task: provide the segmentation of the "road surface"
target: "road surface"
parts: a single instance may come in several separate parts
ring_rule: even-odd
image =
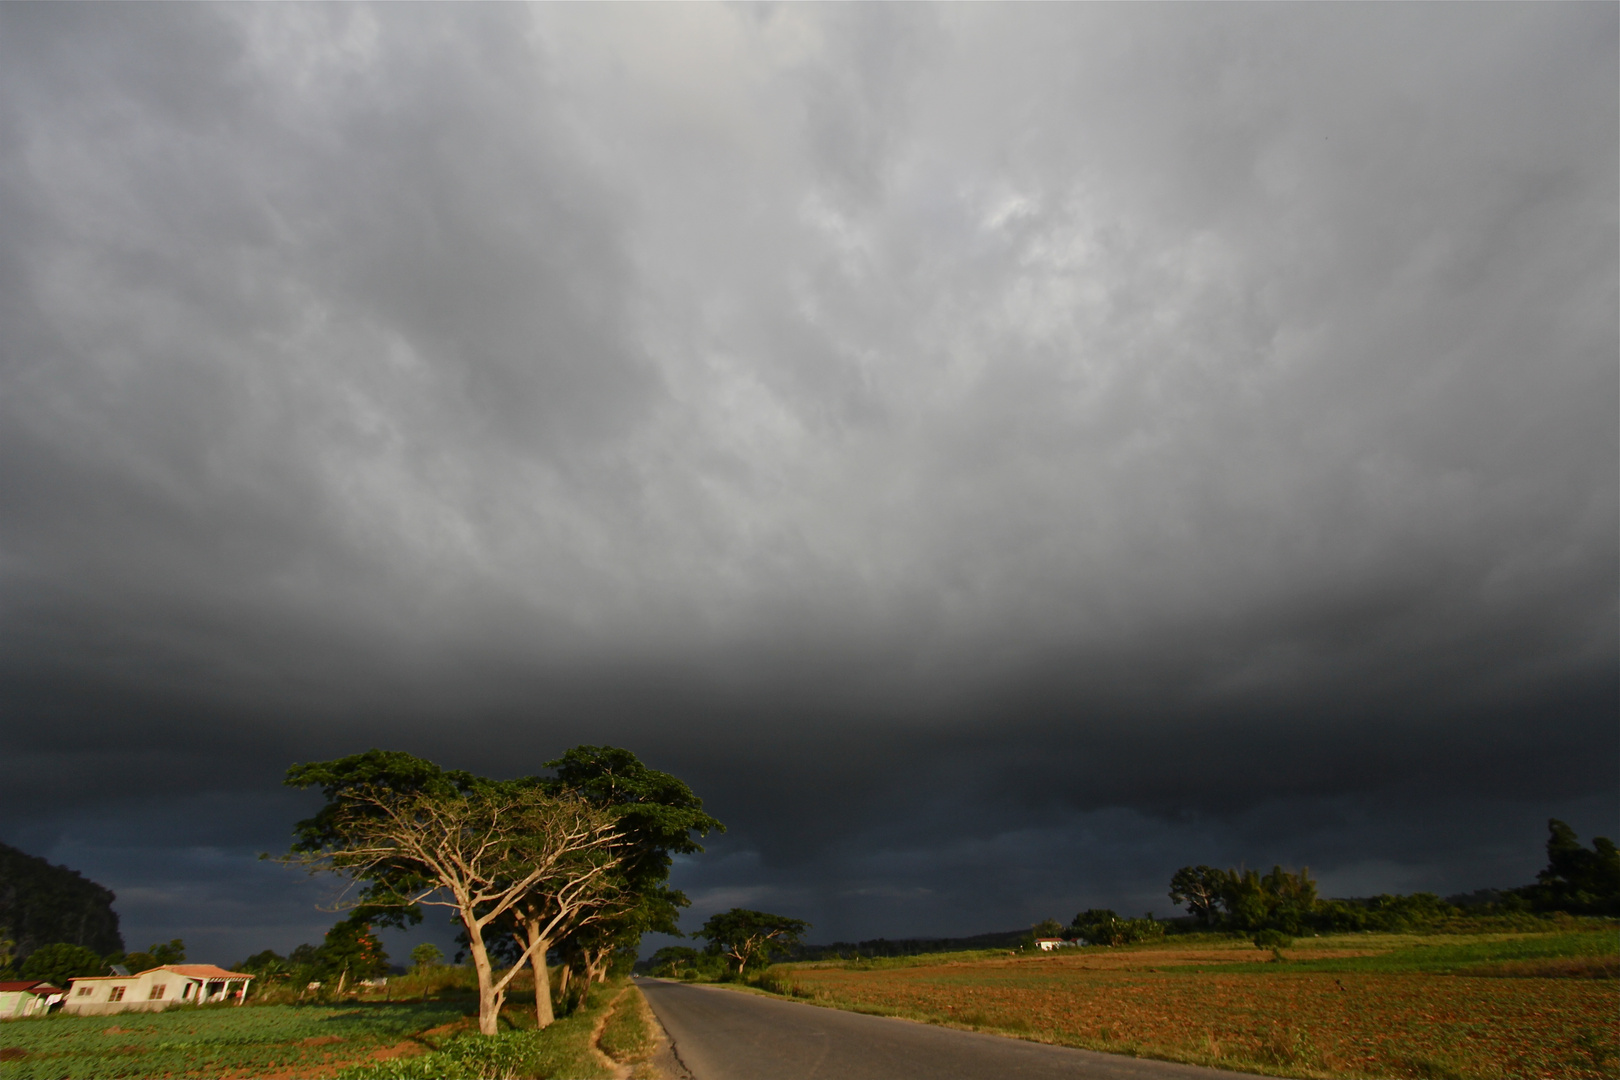
[[[676,1080],[988,1080],[1232,1080],[1233,1073],[1200,1067],[1110,1055],[849,1012],[724,989],[640,977],[636,981],[672,1041],[673,1055],[664,1055],[664,1071]]]

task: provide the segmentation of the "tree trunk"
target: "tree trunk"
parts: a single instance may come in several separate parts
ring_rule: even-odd
[[[468,914],[464,912],[464,925],[468,929],[469,948],[477,977],[479,997],[479,1034],[491,1036],[497,1034],[499,1013],[504,997],[504,990],[495,989],[492,969],[482,937],[481,928]]]
[[[550,944],[540,934],[538,923],[530,923],[528,927],[531,965],[534,973],[537,1029],[544,1029],[554,1022],[554,1013],[552,1004],[550,983],[546,960],[546,953]]]

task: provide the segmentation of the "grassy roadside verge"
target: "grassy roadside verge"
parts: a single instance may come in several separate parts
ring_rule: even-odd
[[[649,1006],[641,992],[634,984],[628,984],[614,1001],[611,1013],[597,1038],[597,1047],[621,1067],[629,1068],[631,1077],[655,1076],[656,1072],[648,1062],[657,1046],[657,1027]]]
[[[533,1028],[532,1012],[509,1009],[502,1013],[502,1023],[512,1027],[488,1038],[471,1032],[452,1035],[425,1054],[352,1067],[337,1074],[341,1080],[440,1080],[449,1076],[461,1080],[607,1080],[615,1074],[594,1049],[598,1033],[612,1017],[625,987],[620,981],[594,991],[594,1003],[540,1031]]]

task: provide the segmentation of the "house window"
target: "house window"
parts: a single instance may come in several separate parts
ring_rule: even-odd
[[[83,997],[91,995],[93,987],[89,986],[84,986],[77,989],[76,997],[77,996]]]
[[[121,985],[113,988],[112,989],[108,1000],[112,1002],[120,1001],[124,998],[127,987]]]
[[[166,991],[166,984],[158,984],[152,986],[149,993],[149,1000],[160,1000],[164,998]]]

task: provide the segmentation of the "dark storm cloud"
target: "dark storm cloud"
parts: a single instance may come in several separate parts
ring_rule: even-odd
[[[21,806],[6,835],[120,888],[134,939],[197,928],[220,948],[295,944],[313,934],[307,886],[257,862],[309,802],[275,786],[287,764],[384,744],[498,774],[528,772],[573,742],[618,742],[691,781],[733,831],[677,873],[703,909],[745,901],[807,913],[825,936],[986,930],[1094,902],[1150,906],[1183,861],[1311,862],[1338,891],[1510,885],[1531,875],[1546,815],[1611,832],[1615,821],[1617,512],[1616,17],[1613,7],[306,8],[11,5],[0,17],[0,571],[6,786]]]

